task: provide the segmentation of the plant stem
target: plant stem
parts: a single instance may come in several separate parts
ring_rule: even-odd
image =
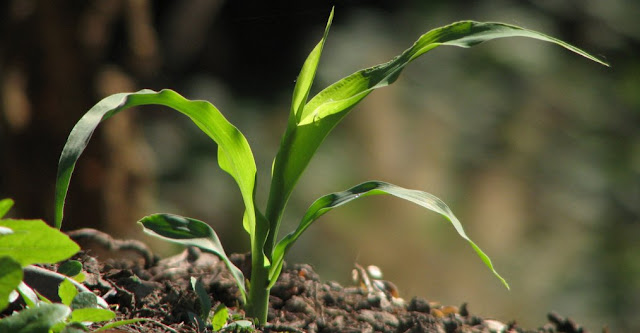
[[[270,288],[267,288],[269,284],[269,277],[268,279],[269,268],[264,266],[264,257],[259,253],[252,253],[252,269],[249,289],[248,302],[246,308],[246,316],[257,319],[260,325],[264,325],[267,321]]]

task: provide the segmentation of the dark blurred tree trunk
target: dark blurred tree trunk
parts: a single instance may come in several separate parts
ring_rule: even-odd
[[[150,4],[146,1],[93,1],[85,2],[63,1],[24,1],[17,0],[4,3],[2,24],[3,46],[0,56],[1,71],[0,154],[0,196],[13,198],[17,202],[12,215],[31,218],[42,218],[52,223],[55,172],[64,141],[75,122],[99,99],[112,92],[137,90],[133,75],[144,76],[157,66],[156,37],[150,26]],[[137,208],[144,202],[150,178],[148,155],[134,152],[145,147],[129,112],[125,112],[104,124],[96,133],[76,169],[66,206],[63,229],[91,226],[118,234],[126,233],[123,223],[131,227]],[[137,67],[141,72],[129,74],[122,69],[125,62],[146,65]],[[125,33],[130,47],[121,47],[121,28]],[[124,55],[119,58],[110,58],[114,45]],[[136,12],[136,18],[126,15]]]

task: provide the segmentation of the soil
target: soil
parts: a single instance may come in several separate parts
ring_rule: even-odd
[[[70,235],[86,249],[88,238],[92,244],[91,250],[83,250],[74,258],[83,262],[87,277],[84,284],[103,298],[116,309],[118,319],[148,318],[153,320],[120,327],[106,332],[199,332],[198,323],[193,319],[195,314],[200,313],[200,304],[196,294],[191,287],[191,276],[201,279],[209,295],[213,306],[223,303],[234,313],[241,314],[239,291],[222,261],[215,256],[195,248],[188,248],[176,256],[159,260],[141,243],[134,241],[115,241],[104,234],[87,229]],[[479,317],[469,311],[473,308],[465,303],[460,306],[445,306],[416,297],[404,301],[396,296],[391,283],[383,284],[392,288],[368,290],[365,285],[343,286],[334,282],[323,282],[308,264],[287,265],[271,292],[268,324],[258,328],[256,332],[497,332],[565,332],[569,333],[586,332],[572,320],[551,312],[539,328],[526,330],[517,326],[515,322],[504,323]],[[250,256],[235,254],[229,258],[249,277]],[[210,332],[210,326],[199,331]]]

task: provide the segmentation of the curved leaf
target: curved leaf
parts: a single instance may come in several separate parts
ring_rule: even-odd
[[[67,193],[71,176],[78,159],[86,147],[96,127],[104,120],[127,108],[143,105],[162,105],[170,107],[186,115],[204,132],[218,144],[218,162],[221,168],[234,178],[240,189],[247,213],[245,228],[250,235],[253,245],[255,234],[255,217],[254,194],[256,175],[256,168],[253,155],[246,139],[239,130],[226,120],[219,110],[207,101],[190,101],[174,91],[165,89],[159,92],[148,90],[143,90],[133,93],[125,93],[115,94],[105,98],[95,105],[80,119],[71,132],[62,152],[58,167],[55,201],[55,227],[60,228],[63,217],[64,203]]]
[[[225,252],[215,231],[206,223],[196,219],[170,214],[155,214],[145,217],[138,222],[143,226],[145,232],[153,236],[161,238],[172,242],[190,246],[195,246],[203,250],[214,254],[223,260],[233,276],[242,294],[243,301],[246,301],[246,292],[243,273],[230,261]]]
[[[271,219],[275,211],[282,211],[296,183],[317,149],[328,134],[359,102],[375,89],[386,86],[394,82],[409,63],[421,55],[439,46],[444,45],[467,48],[494,39],[509,37],[527,37],[553,43],[603,65],[608,64],[582,50],[562,41],[538,32],[511,25],[500,23],[485,23],[470,21],[462,21],[432,30],[421,36],[411,47],[389,62],[358,71],[338,81],[321,91],[307,103],[301,113],[297,114],[298,126],[289,126],[283,137],[281,147],[274,164],[271,193],[282,197],[282,199],[274,198],[270,195],[270,204],[267,208],[267,217]]]
[[[357,185],[345,191],[328,194],[316,200],[309,208],[299,224],[296,230],[284,237],[277,245],[274,250],[273,261],[273,265],[270,274],[270,282],[274,284],[282,268],[285,254],[292,245],[309,226],[322,215],[335,208],[359,198],[374,195],[389,194],[416,204],[440,214],[449,220],[460,236],[468,242],[486,265],[503,284],[509,289],[508,283],[495,270],[490,259],[466,234],[461,224],[449,208],[443,201],[429,193],[421,191],[408,189],[384,182],[378,181],[370,181]]]

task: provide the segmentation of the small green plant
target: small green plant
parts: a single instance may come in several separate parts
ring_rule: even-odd
[[[42,220],[31,220],[9,219],[3,218],[13,205],[13,199],[2,199],[0,203],[0,248],[0,311],[4,310],[9,304],[9,297],[21,284],[23,280],[23,269],[33,264],[51,264],[68,259],[80,250],[79,246],[60,231],[51,227]]]
[[[81,262],[68,260],[60,264],[56,273],[33,265],[34,264],[54,264],[69,258],[79,251],[79,246],[63,233],[40,220],[2,219],[14,203],[11,199],[0,200],[0,264],[0,311],[6,309],[10,303],[21,297],[26,305],[26,308],[0,320],[0,332],[22,332],[26,333],[43,332],[86,332],[89,324],[108,321],[115,318],[115,313],[108,308],[106,302],[78,283],[84,279]],[[61,303],[54,303],[38,291],[33,289],[25,283],[23,270],[40,274],[42,278],[60,282],[57,291],[53,291],[60,299]],[[141,321],[146,319],[132,319],[132,320],[112,322],[96,330],[96,331]],[[46,293],[50,290],[40,290]]]
[[[251,332],[255,330],[254,323],[240,315],[232,313],[229,310],[224,304],[220,303],[213,310],[210,299],[201,280],[191,276],[190,282],[192,288],[196,293],[200,307],[200,314],[190,313],[190,316],[197,326],[200,332],[205,331],[205,328],[210,327],[213,332]]]
[[[374,90],[393,83],[409,63],[431,50],[443,45],[467,48],[490,40],[507,37],[526,37],[553,43],[603,65],[607,64],[582,50],[544,34],[508,24],[465,21],[434,29],[424,34],[409,48],[389,62],[358,71],[327,87],[308,101],[309,95],[333,16],[332,11],[322,38],[309,55],[304,63],[295,85],[287,126],[272,166],[270,189],[265,211],[258,209],[255,199],[256,185],[256,164],[248,143],[243,134],[223,117],[217,108],[207,101],[189,100],[171,90],[143,90],[132,93],[119,93],[104,98],[86,113],[72,130],[60,158],[56,185],[55,226],[60,227],[63,217],[63,207],[73,169],[96,127],[103,121],[128,108],[143,105],[164,105],[185,114],[218,145],[217,155],[220,168],[231,175],[237,183],[245,208],[242,223],[250,238],[252,265],[250,283],[245,287],[245,278],[240,270],[230,262],[215,232],[204,222],[189,218],[168,214],[156,214],[143,218],[139,222],[147,233],[178,243],[197,246],[218,255],[226,264],[237,282],[247,315],[257,319],[261,325],[266,322],[269,294],[281,271],[285,254],[305,230],[322,215],[333,209],[356,199],[372,195],[389,194],[409,201],[440,214],[450,221],[460,236],[467,241],[486,265],[508,289],[508,284],[495,270],[489,257],[466,235],[461,224],[444,202],[429,193],[404,188],[380,181],[368,181],[341,192],[325,195],[312,203],[296,229],[278,241],[279,227],[284,210],[296,184],[320,145],[333,128],[361,101]]]

